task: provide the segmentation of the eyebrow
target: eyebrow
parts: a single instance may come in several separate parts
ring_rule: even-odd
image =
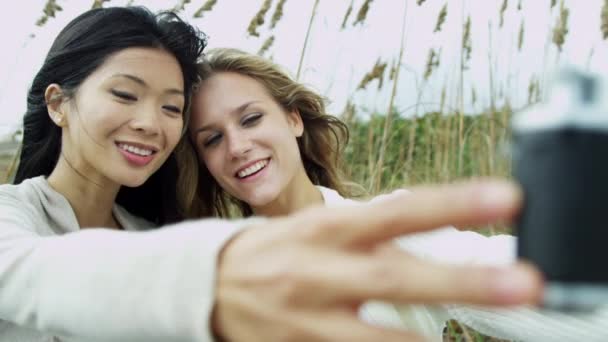
[[[240,114],[245,111],[248,107],[255,103],[259,102],[261,101],[250,101],[241,105],[230,112],[230,115],[236,115]],[[214,124],[208,124],[196,129],[194,132],[195,138],[199,134],[203,132],[212,128]]]
[[[142,79],[136,76],[129,74],[122,73],[118,73],[111,76],[111,78],[120,78],[118,77],[126,78],[144,87],[149,88],[148,84]],[[171,94],[184,95],[184,91],[176,88],[169,88],[165,90],[165,93]]]

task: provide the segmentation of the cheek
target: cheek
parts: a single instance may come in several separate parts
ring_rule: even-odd
[[[165,122],[163,126],[165,127],[165,133],[168,147],[172,150],[176,147],[182,136],[183,125],[183,121],[174,119],[169,119],[170,121]]]
[[[297,140],[295,136],[289,133],[292,133],[289,131],[284,131],[287,132],[288,134],[283,135],[277,143],[280,143],[286,154],[287,152],[290,156],[295,158],[295,157],[299,156],[299,146],[297,142]]]
[[[78,131],[76,134],[84,133],[95,140],[101,139],[109,136],[116,130],[127,122],[128,115],[123,108],[114,104],[103,101],[98,101],[93,103],[79,104],[77,107],[73,107],[70,112],[70,122],[75,124],[70,124],[70,130]],[[98,110],[102,108],[105,110]]]
[[[221,176],[221,172],[223,164],[221,157],[221,153],[216,150],[210,150],[199,153],[199,157],[206,167],[212,176],[217,179]]]

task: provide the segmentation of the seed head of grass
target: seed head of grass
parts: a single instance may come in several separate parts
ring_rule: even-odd
[[[444,112],[443,111],[445,105],[446,97],[446,88],[445,84],[442,88],[441,94],[440,97],[440,112]]]
[[[473,105],[475,105],[477,100],[477,95],[475,87],[472,87],[471,90],[471,101]]]
[[[447,2],[441,9],[438,15],[437,21],[434,30],[434,32],[440,32],[443,24],[445,21],[447,14]]]
[[[351,99],[348,99],[344,109],[341,116],[343,121],[348,124],[349,124],[351,120],[355,117],[356,113],[356,107],[354,103],[353,103]]]
[[[349,18],[351,13],[352,13],[353,6],[353,2],[352,0],[346,12],[342,22],[341,29],[342,30],[344,30],[347,22]]]
[[[369,83],[376,79],[377,79],[379,83],[378,85],[378,89],[381,89],[383,81],[384,74],[387,64],[386,62],[382,63],[379,58],[373,67],[369,72],[365,74],[359,85],[357,89],[365,89]]]
[[[532,104],[534,99],[535,89],[535,85],[534,78],[531,78],[529,82],[528,89],[528,104]]]
[[[266,14],[270,8],[273,0],[264,0],[262,6],[251,21],[249,25],[247,30],[250,36],[259,37],[259,33],[257,30],[260,26],[264,24],[265,20],[264,18]]]
[[[357,17],[354,23],[353,22],[353,26],[355,26],[360,23],[363,24],[367,16],[372,0],[365,0],[358,12]]]
[[[275,8],[273,15],[271,19],[271,24],[270,28],[273,29],[281,18],[282,18],[283,14],[283,8],[286,1],[287,0],[279,0]]]
[[[553,30],[553,41],[558,48],[561,53],[562,47],[565,41],[565,38],[568,32],[568,21],[569,11],[564,5],[564,1],[562,0],[560,4],[560,14],[558,19],[556,25]]]
[[[390,69],[389,76],[389,80],[394,81],[396,76],[397,68],[396,62],[393,62],[391,67]]]
[[[41,26],[45,25],[49,18],[54,18],[56,13],[63,10],[62,7],[57,4],[55,0],[48,0],[43,9],[43,16],[40,17],[36,22],[36,26]]]
[[[203,6],[198,9],[197,10],[194,14],[193,17],[195,18],[199,18],[203,17],[204,13],[204,12],[208,12],[211,11],[217,2],[217,0],[207,0],[203,5]]]
[[[191,0],[180,0],[178,4],[171,10],[176,13],[179,12],[183,11],[186,5],[187,4],[191,2]]]
[[[91,8],[93,9],[102,8],[104,2],[108,2],[111,0],[94,0],[94,2]]]
[[[62,11],[62,7],[57,4],[55,0],[48,0],[43,10],[44,14],[48,16],[49,17],[55,17],[56,12]]]
[[[601,31],[604,39],[608,38],[608,0],[604,0],[604,3],[602,7],[601,14]]]
[[[504,21],[504,14],[508,6],[508,0],[503,0],[503,2],[500,9],[499,14],[500,19],[499,23],[499,27],[502,28]]]
[[[275,39],[274,34],[266,39],[258,52],[258,55],[263,56],[269,49],[273,44]]]
[[[424,76],[423,76],[426,81],[429,77],[430,77],[432,73],[439,65],[439,56],[435,51],[433,48],[431,48],[428,55],[426,65]]]
[[[518,35],[518,51],[521,51],[523,45],[524,39],[524,31],[525,33],[524,23],[523,19],[522,19]]]
[[[45,15],[41,17],[36,21],[36,25],[40,27],[44,25],[48,20],[48,16]]]
[[[462,48],[464,56],[464,65],[466,65],[468,61],[470,61],[472,51],[471,32],[471,20],[470,16],[468,16],[464,26],[463,32],[462,43]]]

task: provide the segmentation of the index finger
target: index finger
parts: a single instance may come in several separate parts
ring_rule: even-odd
[[[396,194],[383,200],[362,205],[327,209],[317,209],[304,213],[302,217],[308,225],[315,221],[312,237],[332,244],[356,246],[376,244],[401,235],[425,231],[448,225],[474,225],[512,219],[521,206],[522,192],[513,182],[494,180],[487,180],[448,185],[418,187],[408,194]]]

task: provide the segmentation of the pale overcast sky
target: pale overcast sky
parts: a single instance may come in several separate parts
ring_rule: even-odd
[[[354,9],[346,29],[339,29],[351,0],[320,0],[303,65],[301,80],[319,90],[332,100],[330,111],[340,113],[349,97],[366,110],[362,116],[373,110],[386,112],[391,86],[386,76],[383,91],[377,92],[377,83],[371,83],[365,91],[356,91],[357,84],[378,58],[389,63],[398,56],[403,15],[406,10],[406,35],[402,69],[397,94],[396,106],[406,115],[411,115],[417,98],[417,82],[422,76],[430,47],[441,50],[441,66],[431,77],[423,92],[422,102],[429,103],[422,111],[433,109],[444,84],[448,83],[448,100],[456,106],[463,13],[472,19],[472,58],[464,75],[465,102],[468,111],[480,111],[489,105],[489,69],[488,54],[492,55],[495,80],[516,105],[526,102],[528,82],[533,75],[541,75],[555,66],[558,60],[556,47],[550,42],[550,34],[559,13],[559,3],[550,11],[550,0],[521,0],[522,11],[517,10],[518,0],[509,0],[503,27],[498,28],[500,6],[503,0],[449,0],[447,19],[441,32],[433,33],[438,13],[447,0],[427,0],[419,7],[414,0],[376,0],[372,2],[365,24],[353,27],[352,23],[363,0],[354,0]],[[56,0],[63,9],[42,28],[35,26],[46,0],[22,0],[11,3],[11,9],[6,8],[0,27],[4,53],[0,57],[0,125],[16,125],[21,121],[28,86],[57,33],[71,19],[91,6],[93,0]],[[259,0],[218,0],[214,10],[200,19],[193,19],[192,15],[205,1],[193,0],[182,13],[183,17],[210,35],[209,47],[236,47],[255,53],[270,34],[275,34],[276,39],[267,56],[271,56],[295,75],[314,0],[286,0],[284,16],[273,31],[268,29],[276,0],[268,13],[259,38],[247,36],[247,27],[263,1]],[[558,62],[578,65],[608,76],[608,42],[601,39],[600,24],[601,0],[566,0],[565,5],[570,10],[568,35]],[[178,4],[179,0],[135,0],[134,4],[147,6],[154,10],[168,9]],[[517,51],[517,36],[522,19],[526,25],[522,52]],[[478,101],[474,107],[471,103],[471,87],[476,89]],[[103,5],[125,5],[127,1],[113,0]]]

